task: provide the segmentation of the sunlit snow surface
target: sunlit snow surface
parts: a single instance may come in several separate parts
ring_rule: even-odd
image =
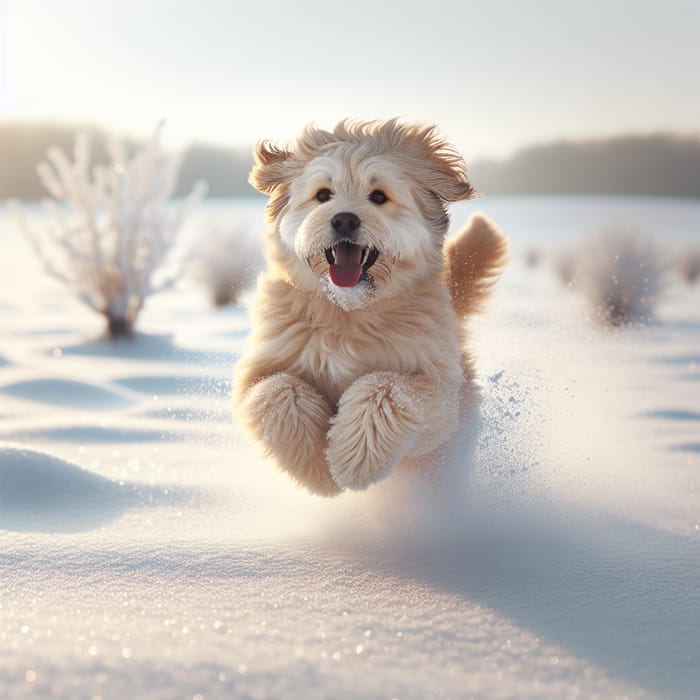
[[[190,284],[148,301],[134,344],[113,346],[96,341],[102,322],[43,276],[9,217],[0,212],[0,481],[0,698],[431,698],[698,697],[700,684],[700,288],[674,282],[653,326],[604,332],[589,321],[581,298],[559,286],[546,257],[599,226],[622,221],[645,229],[670,249],[700,238],[700,206],[685,201],[489,199],[479,204],[512,236],[514,257],[488,313],[473,323],[473,343],[483,400],[435,471],[439,479],[400,472],[366,492],[326,501],[302,493],[257,454],[227,417],[231,368],[246,339],[249,323],[245,307],[214,311]],[[253,236],[262,217],[259,205],[229,203],[216,212],[246,222]],[[532,270],[523,264],[523,250],[536,246],[545,260]],[[466,217],[466,206],[454,210],[455,228]]]

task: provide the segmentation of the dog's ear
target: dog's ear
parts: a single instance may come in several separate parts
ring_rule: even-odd
[[[288,150],[280,147],[269,141],[262,141],[257,143],[254,152],[254,164],[249,176],[249,183],[259,191],[266,194],[271,194],[291,176],[293,153]]]
[[[435,126],[429,126],[420,130],[415,136],[422,154],[420,167],[420,181],[423,186],[445,202],[453,202],[475,198],[478,194],[472,186],[467,175],[466,165],[461,155],[445,140]]]
[[[465,163],[461,157],[451,149],[442,149],[432,151],[430,160],[424,164],[421,182],[424,186],[445,202],[453,202],[476,198],[478,194],[471,184],[467,176]]]
[[[446,202],[453,202],[477,198],[478,194],[469,181],[451,172],[445,172],[438,170],[431,174],[431,177],[424,179],[423,184],[432,192],[442,200]]]

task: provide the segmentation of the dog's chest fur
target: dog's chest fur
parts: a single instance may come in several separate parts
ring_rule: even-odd
[[[435,317],[434,296],[446,295],[439,285],[425,298],[378,300],[367,308],[345,312],[322,295],[311,295],[275,281],[263,296],[267,303],[257,311],[264,319],[265,336],[261,345],[271,371],[288,371],[303,378],[324,393],[334,405],[348,386],[360,376],[375,371],[393,371],[406,374],[421,372],[435,378],[436,384],[458,381],[462,374],[457,324],[448,299],[441,306],[447,312]]]

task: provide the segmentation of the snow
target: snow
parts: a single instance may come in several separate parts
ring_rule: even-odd
[[[355,285],[351,287],[341,287],[334,284],[330,277],[329,272],[327,271],[320,276],[320,282],[323,290],[329,299],[346,311],[351,311],[364,307],[370,302],[374,293],[374,289],[367,279],[362,279]]]
[[[471,324],[482,402],[447,452],[437,476],[400,472],[365,492],[326,500],[305,495],[258,454],[227,416],[231,370],[250,328],[245,306],[213,310],[202,292],[186,284],[148,300],[133,344],[96,341],[103,323],[42,272],[9,216],[0,210],[0,235],[7,254],[0,259],[0,412],[0,698],[119,698],[385,698],[696,697],[700,681],[700,287],[674,282],[649,326],[606,330],[589,321],[584,298],[561,286],[546,260],[610,221],[640,225],[668,249],[697,240],[700,204],[672,200],[496,198],[479,203],[513,239],[513,260],[487,313]],[[262,219],[262,204],[257,202],[218,205],[234,219]],[[526,267],[521,253],[535,246],[543,253],[540,265]],[[469,204],[454,208],[455,228],[466,218]]]
[[[80,381],[61,379],[42,378],[26,380],[8,384],[3,387],[3,393],[13,396],[54,405],[81,408],[88,410],[110,410],[126,404],[132,403],[129,398],[112,389]]]
[[[45,453],[4,445],[0,450],[0,481],[2,488],[0,495],[0,527],[6,530],[51,531],[58,530],[89,529],[113,518],[117,511],[129,505],[128,492],[117,484]]]

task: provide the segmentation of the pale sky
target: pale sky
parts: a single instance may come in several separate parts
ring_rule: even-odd
[[[437,123],[467,157],[504,156],[523,145],[560,138],[584,138],[631,132],[673,131],[700,134],[700,0],[520,0],[433,0],[418,2],[270,0],[242,3],[219,0],[59,0],[0,0],[0,119],[40,119],[99,124],[121,133],[144,136],[165,118],[165,140],[174,146],[193,141],[245,147],[261,138],[290,139],[310,120],[328,128],[344,117],[373,118],[395,116]]]

